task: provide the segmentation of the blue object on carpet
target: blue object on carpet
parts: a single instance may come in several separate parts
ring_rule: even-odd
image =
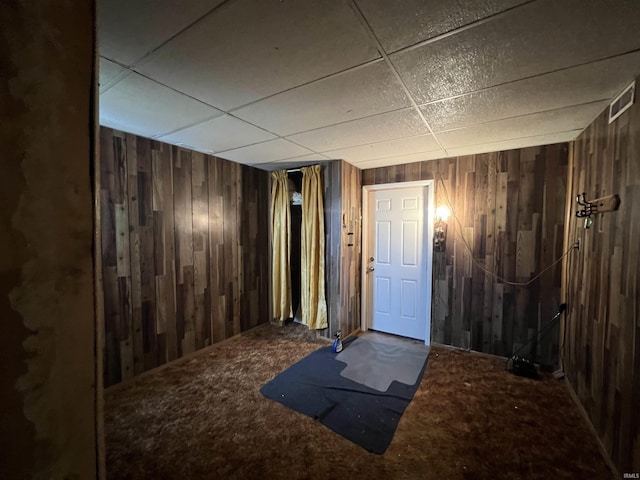
[[[327,346],[313,352],[281,373],[261,388],[260,392],[266,397],[317,420],[335,432],[373,453],[383,454],[390,444],[401,416],[412,399],[420,383],[427,363],[426,359],[415,384],[410,386],[393,380],[387,391],[381,392],[350,380],[339,374],[346,367],[345,363],[336,360],[336,355],[332,350],[332,346]],[[343,348],[349,348],[347,341]]]

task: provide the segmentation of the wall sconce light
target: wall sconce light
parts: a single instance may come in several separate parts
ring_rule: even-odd
[[[446,250],[447,222],[450,215],[450,210],[445,206],[438,206],[435,211],[434,238],[434,252],[443,252]]]

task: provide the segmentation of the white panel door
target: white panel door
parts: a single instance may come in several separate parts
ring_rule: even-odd
[[[425,221],[425,187],[398,188],[372,191],[369,198],[368,249],[369,254],[367,274],[372,295],[370,328],[380,331],[425,340],[428,317],[427,306],[427,260],[424,231]]]

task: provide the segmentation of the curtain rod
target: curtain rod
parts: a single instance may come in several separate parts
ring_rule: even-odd
[[[286,171],[287,173],[300,172],[303,167],[298,167],[300,168],[296,168],[288,169]],[[319,163],[315,163],[315,164],[306,165],[307,167],[310,166],[320,165]]]

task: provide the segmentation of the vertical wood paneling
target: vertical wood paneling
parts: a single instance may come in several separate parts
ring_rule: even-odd
[[[144,371],[158,365],[157,347],[156,318],[155,266],[153,229],[152,186],[152,163],[151,154],[153,141],[138,137],[136,143],[137,150],[136,157],[137,161],[138,205],[138,216],[136,229],[138,233],[140,252],[141,321],[142,327],[143,359]]]
[[[228,225],[229,229],[232,233],[231,240],[231,260],[229,263],[231,274],[232,327],[234,335],[241,333],[240,316],[240,298],[243,293],[242,277],[243,261],[243,251],[240,245],[240,227],[243,222],[240,217],[240,213],[242,208],[241,201],[242,184],[241,165],[233,162],[225,162],[230,166],[232,183],[229,187],[230,191],[229,197],[231,200],[229,207],[232,223]]]
[[[329,329],[322,333],[332,339],[335,332],[341,329],[341,294],[340,296],[342,278],[341,271],[342,259],[341,255],[342,249],[342,233],[344,229],[342,218],[342,161],[336,160],[325,163],[324,168],[324,199],[325,221],[325,260],[326,294]],[[351,332],[342,331],[344,336]]]
[[[102,261],[105,272],[105,384],[110,385],[246,330],[268,320],[268,176],[266,172],[147,139],[101,127],[101,203]]]
[[[592,421],[603,443],[620,472],[640,472],[640,241],[640,218],[638,206],[640,202],[640,104],[637,103],[609,126],[606,110],[575,140],[571,184],[571,202],[567,205],[569,245],[580,239],[581,249],[568,259],[566,269],[568,310],[565,327],[566,333],[564,363],[568,378]],[[589,199],[617,193],[621,200],[619,211],[595,215],[592,227],[585,231],[582,221],[575,217],[575,196],[584,191]],[[558,214],[549,210],[549,215]]]
[[[114,210],[116,237],[116,273],[118,277],[118,300],[119,314],[118,337],[120,341],[120,375],[124,378],[131,378],[134,372],[133,363],[132,307],[131,298],[131,277],[129,245],[130,241],[129,230],[129,205],[127,157],[127,149],[126,136],[114,137],[114,157],[116,169],[114,199]]]
[[[324,176],[325,190],[326,279],[329,329],[323,333],[330,338],[338,329],[345,336],[360,328],[361,249],[362,181],[362,170],[340,159],[326,163]],[[402,171],[393,174],[402,176]]]
[[[155,161],[153,170],[154,178],[154,184],[158,186],[158,197],[154,206],[154,212],[158,211],[162,220],[162,228],[158,230],[161,238],[162,252],[155,252],[155,257],[162,260],[157,263],[159,269],[156,273],[156,285],[157,311],[163,311],[162,325],[164,337],[160,337],[162,344],[158,343],[159,364],[178,358],[178,345],[176,315],[175,236],[173,165],[172,146],[156,142],[154,143],[153,160]]]
[[[238,248],[233,244],[237,240],[236,205],[235,189],[236,185],[235,170],[235,165],[228,163],[224,163],[222,169],[222,174],[224,179],[223,192],[223,200],[224,204],[223,213],[223,241],[222,250],[224,255],[222,264],[224,275],[223,291],[225,296],[225,330],[233,335],[235,332],[234,324],[235,308],[235,300],[234,302],[235,290],[234,285],[237,278],[236,261],[234,257],[234,249]]]
[[[222,171],[222,162],[213,162],[208,170],[209,228],[209,245],[210,265],[215,264],[217,268],[209,270],[211,313],[212,344],[222,340],[233,334],[226,330],[225,318],[224,263],[224,205]]]
[[[200,349],[210,344],[210,322],[205,320],[206,311],[205,304],[205,299],[207,288],[207,266],[206,262],[208,243],[208,192],[206,184],[206,159],[202,153],[192,152],[192,213],[193,247],[194,283],[194,318],[195,348]]]
[[[133,364],[134,360],[132,330],[132,312],[130,266],[130,256],[128,246],[130,239],[129,228],[128,183],[126,156],[126,138],[124,134],[120,136],[114,136],[114,189],[113,195],[115,228],[117,291],[119,312],[118,316],[117,337],[120,342],[120,374],[122,378],[129,378],[133,376],[134,370]]]
[[[136,135],[126,134],[126,149],[129,219],[129,247],[131,278],[132,329],[131,333],[133,344],[133,376],[144,371],[144,360],[142,316],[141,261],[139,221],[137,142]],[[107,141],[101,142],[107,145],[111,143]],[[101,130],[101,135],[108,131]]]
[[[240,243],[242,250],[242,293],[241,298],[248,299],[240,301],[240,329],[244,330],[257,326],[262,313],[268,310],[268,267],[264,260],[267,256],[265,247],[268,243],[268,222],[269,216],[265,206],[269,204],[269,198],[266,186],[265,173],[259,170],[245,167],[240,168],[240,180],[242,188],[240,218]],[[265,188],[256,188],[256,184],[265,183]]]
[[[105,382],[115,382],[121,378],[120,357],[120,345],[117,335],[117,330],[119,323],[118,292],[117,288],[115,214],[115,180],[114,147],[113,136],[106,131],[100,131],[100,154],[101,158],[100,165],[101,170],[100,177],[103,184],[106,188],[101,189],[100,193],[101,241],[101,252],[103,268],[103,278],[105,317],[105,349],[115,353],[110,356],[105,356],[104,372]]]
[[[362,174],[364,185],[425,179],[436,179],[435,199],[436,205],[446,205],[448,198],[457,217],[449,220],[446,252],[434,252],[432,318],[432,341],[500,355],[508,355],[527,341],[533,332],[550,320],[560,301],[560,266],[556,267],[527,287],[512,286],[486,272],[483,268],[511,282],[525,283],[562,255],[563,209],[566,190],[567,145],[562,144],[430,161],[413,164],[365,170]],[[557,330],[542,339],[533,351],[539,361],[552,364],[556,361],[558,348]]]
[[[341,191],[342,203],[341,211],[347,228],[342,228],[341,243],[341,262],[340,273],[341,277],[340,300],[340,327],[345,334],[353,332],[360,327],[360,296],[361,274],[361,230],[362,188],[361,171],[356,167],[346,162],[341,161],[342,187]]]

